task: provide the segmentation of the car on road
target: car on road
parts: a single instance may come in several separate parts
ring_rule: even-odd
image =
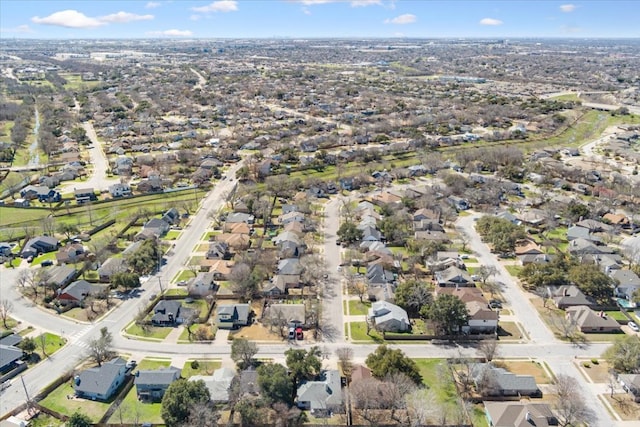
[[[636,332],[640,331],[640,329],[636,323],[632,321],[631,321],[627,324],[629,328]]]
[[[178,282],[177,285],[178,286],[187,286],[187,282],[184,280],[182,280]]]

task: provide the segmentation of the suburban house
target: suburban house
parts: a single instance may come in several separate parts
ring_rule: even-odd
[[[476,363],[471,366],[471,375],[478,392],[486,396],[522,396],[541,397],[541,392],[537,385],[533,376],[527,375],[516,375],[502,368],[495,367],[490,363]]]
[[[235,372],[229,368],[224,367],[215,370],[212,375],[208,376],[200,375],[196,375],[189,378],[189,381],[197,381],[202,380],[205,384],[210,393],[211,401],[214,403],[227,403],[229,400],[229,394],[232,382],[235,376]]]
[[[220,260],[206,260],[206,259],[201,262],[201,268],[208,268],[208,271],[212,273],[215,280],[226,280],[231,272],[232,268],[234,264],[232,261]]]
[[[59,291],[57,298],[62,305],[77,304],[81,303],[89,296],[98,294],[106,289],[106,285],[95,285],[84,280],[78,280],[70,284],[63,289]]]
[[[567,285],[563,286],[554,286],[547,287],[547,297],[553,300],[554,304],[560,309],[564,309],[575,306],[592,306],[596,304],[594,300],[586,296],[576,285]]]
[[[170,209],[163,213],[163,215],[161,219],[171,225],[175,225],[179,224],[180,220],[180,215],[178,209],[174,208],[170,208]]]
[[[13,370],[18,366],[18,362],[22,359],[23,355],[23,351],[16,346],[20,341],[9,344],[13,341],[4,341],[0,343],[0,375],[3,375]]]
[[[618,379],[622,387],[626,392],[632,394],[635,402],[640,402],[640,374],[619,374]]]
[[[235,250],[243,250],[249,248],[251,241],[249,235],[245,234],[229,233],[222,233],[214,236],[216,241],[225,243],[229,247]]]
[[[76,263],[85,259],[87,253],[86,252],[84,246],[80,243],[72,243],[60,248],[56,255],[56,260],[58,264]]]
[[[187,284],[189,295],[205,296],[214,294],[217,291],[218,287],[215,281],[215,274],[212,272],[199,272],[197,276],[191,279]]]
[[[455,266],[451,266],[444,270],[435,272],[434,276],[438,286],[443,287],[455,287],[474,286],[474,282],[468,272],[459,268]]]
[[[297,390],[296,404],[299,408],[309,410],[313,416],[330,416],[334,413],[344,411],[343,404],[343,397],[341,387],[341,380],[339,371],[335,370],[328,370],[323,372],[321,379],[317,381],[307,381],[300,385]]]
[[[115,198],[118,197],[124,197],[131,196],[132,194],[131,186],[129,184],[118,183],[111,185],[108,189],[111,196]]]
[[[296,288],[300,287],[300,274],[295,274],[291,275],[277,274],[270,278],[269,282],[265,283],[263,286],[262,292],[267,296],[274,296],[286,294],[290,288]]]
[[[118,357],[102,364],[102,366],[86,369],[74,378],[74,388],[76,396],[87,399],[105,401],[112,397],[117,390],[123,383],[125,379],[126,369],[126,361]]]
[[[304,325],[306,322],[306,310],[304,304],[277,304],[273,303],[268,305],[265,309],[263,320],[266,319],[270,322],[267,323],[277,322],[285,322],[290,325],[294,324],[299,325]]]
[[[569,242],[580,238],[596,243],[600,243],[601,239],[593,234],[591,230],[587,228],[575,225],[569,228],[568,228],[566,237]]]
[[[624,298],[630,301],[633,299],[633,293],[638,289],[640,289],[640,277],[636,273],[631,270],[623,269],[616,269],[611,275],[612,278],[617,281],[617,285],[615,289],[615,294],[619,297]]]
[[[111,278],[114,274],[127,271],[128,267],[124,258],[119,258],[111,257],[104,262],[97,270],[99,277],[100,282],[110,282]]]
[[[138,400],[156,402],[161,401],[163,396],[170,384],[179,379],[181,374],[181,370],[174,367],[169,367],[155,370],[138,370],[135,375],[134,383]]]
[[[230,214],[229,214],[226,219],[226,223],[241,223],[252,224],[255,222],[255,218],[253,215],[246,213],[239,212],[235,212]]]
[[[181,302],[177,300],[161,300],[156,305],[153,310],[154,313],[150,321],[155,325],[160,326],[173,326],[180,323],[191,315],[191,310],[187,308],[183,308]]]
[[[152,218],[144,224],[143,228],[134,238],[136,241],[149,239],[150,238],[158,238],[164,236],[168,232],[170,228],[170,224],[162,219],[158,218]]]
[[[87,188],[85,189],[75,189],[74,192],[74,196],[77,203],[84,203],[89,201],[93,201],[97,200],[97,197],[93,188]]]
[[[604,333],[616,333],[621,331],[620,326],[617,321],[609,317],[603,312],[596,312],[586,306],[574,306],[566,309],[566,314],[569,319],[574,322],[580,331],[584,333],[595,333],[599,332]]]
[[[375,301],[372,305],[368,313],[368,320],[376,330],[388,332],[404,332],[410,330],[410,322],[406,311],[402,308],[387,301]]]
[[[38,199],[38,201],[45,203],[55,203],[60,201],[61,197],[60,193],[56,190],[52,189],[47,186],[28,185],[20,191],[21,198],[28,200]]]
[[[230,305],[222,305],[218,306],[217,311],[216,323],[219,328],[226,329],[237,329],[238,327],[247,326],[251,320],[251,309],[249,304],[232,304]]]
[[[495,333],[498,328],[498,323],[499,317],[498,312],[489,308],[486,302],[474,301],[470,301],[465,303],[468,313],[468,318],[467,325],[462,327],[463,332],[480,333]]]
[[[75,268],[67,265],[63,265],[61,266],[53,266],[48,268],[49,276],[48,283],[56,288],[60,288],[66,285],[72,281],[76,276],[77,272]]]
[[[227,260],[231,258],[231,255],[229,251],[229,247],[227,243],[218,241],[219,242],[210,242],[209,247],[206,254],[206,259],[222,259]]]
[[[484,401],[485,413],[489,427],[546,427],[559,425],[558,421],[548,404],[544,403],[516,402]]]
[[[613,249],[612,249],[607,246],[599,246],[593,241],[582,238],[577,238],[569,242],[568,251],[571,255],[578,256],[590,254],[597,254],[601,255],[604,254],[609,254],[613,253]]]
[[[30,239],[25,245],[21,252],[21,257],[23,258],[34,257],[41,253],[45,253],[54,251],[58,248],[59,244],[59,240],[53,237],[49,236],[39,236]]]
[[[277,274],[282,275],[299,275],[303,273],[303,268],[298,258],[286,258],[288,259],[283,259],[279,261],[277,268]]]

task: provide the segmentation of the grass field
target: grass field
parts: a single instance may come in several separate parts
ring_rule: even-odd
[[[149,326],[146,332],[138,325],[133,321],[128,328],[126,328],[125,332],[130,335],[137,338],[144,340],[160,341],[166,338],[173,329],[169,327],[159,327]]]
[[[517,375],[529,375],[534,377],[537,384],[546,384],[550,383],[550,379],[541,364],[535,361],[504,361],[494,361],[497,366],[503,367],[507,370]]]
[[[68,396],[74,396],[74,390],[71,385],[70,380],[57,388],[49,394],[46,398],[39,402],[43,406],[62,414],[71,416],[74,412],[83,413],[90,417],[94,423],[100,420],[104,415],[110,406],[110,402],[101,402],[78,398],[74,397],[69,400]],[[133,390],[135,394],[135,387]]]
[[[370,331],[370,335],[367,335],[366,330],[366,322],[350,322],[349,324],[351,332],[351,340],[356,341],[379,342],[381,343],[383,341],[381,335],[377,331],[373,330]]]
[[[36,350],[33,352],[37,354],[43,359],[47,356],[51,356],[52,355],[63,347],[66,343],[65,339],[57,335],[47,332],[40,335],[35,338],[34,339],[36,343]],[[41,340],[43,336],[45,340],[45,350],[43,355],[41,344]]]
[[[221,360],[215,359],[195,359],[198,363],[196,368],[193,368],[192,365],[193,360],[188,360],[185,364],[180,375],[184,378],[189,378],[195,375],[211,375],[217,369],[221,367]]]
[[[129,391],[121,403],[118,409],[116,409],[110,418],[108,423],[115,424],[134,424],[139,425],[143,423],[163,424],[161,413],[161,403],[152,403],[140,402],[137,398],[136,387],[134,386]]]
[[[149,358],[145,358],[138,363],[136,370],[154,370],[169,367],[171,363],[170,359],[153,358],[153,359]]]
[[[352,315],[366,315],[368,311],[371,306],[371,303],[366,301],[363,303],[358,300],[349,300],[348,302],[349,310],[349,314]]]

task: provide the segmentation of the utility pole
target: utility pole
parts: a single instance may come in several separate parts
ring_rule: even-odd
[[[163,292],[163,290],[161,280],[159,276],[158,279],[160,291],[161,295]]]
[[[24,381],[24,377],[22,374],[20,377],[21,381],[25,394],[27,400],[26,405],[27,403],[27,413],[31,415],[34,408],[33,407],[33,403],[30,397]]]

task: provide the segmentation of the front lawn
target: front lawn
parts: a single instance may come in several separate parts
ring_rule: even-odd
[[[413,359],[417,365],[423,380],[423,384],[428,388],[433,391],[438,402],[444,405],[453,412],[458,406],[458,396],[453,378],[450,370],[445,359]]]
[[[189,270],[182,270],[174,277],[175,278],[171,281],[175,283],[182,281],[187,281],[194,277],[193,271]]]
[[[518,265],[504,265],[505,269],[509,272],[510,275],[517,278],[521,270],[522,272],[523,267]]]
[[[350,322],[351,340],[356,341],[383,342],[381,334],[374,330],[370,330],[369,335],[367,335],[367,329],[366,322]]]
[[[144,329],[139,325],[135,323],[137,322],[132,322],[129,327],[125,328],[125,332],[130,335],[136,339],[156,341],[160,341],[165,339],[169,335],[173,328],[167,327],[160,327],[148,326]]]
[[[65,339],[57,335],[47,332],[34,338],[37,347],[34,353],[38,354],[42,360],[45,356],[50,356],[63,347],[66,343]],[[43,355],[41,341],[44,336],[45,344],[44,354]]]
[[[143,423],[163,424],[164,422],[161,416],[161,403],[150,403],[138,401],[136,387],[134,386],[129,391],[117,409],[109,419],[109,424],[132,424],[139,425]]]
[[[349,300],[348,302],[349,310],[349,314],[352,315],[366,315],[368,311],[371,306],[371,303],[367,301],[363,302],[361,302],[358,300]]]
[[[607,316],[612,318],[620,323],[625,323],[629,320],[628,319],[621,311],[617,310],[613,311],[607,311],[605,312]]]
[[[551,382],[549,377],[540,363],[535,361],[495,361],[496,366],[500,366],[517,375],[528,375],[533,376],[537,384],[547,384]]]
[[[206,359],[202,360],[188,360],[185,364],[180,375],[184,378],[189,378],[195,375],[212,375],[215,370],[221,368],[221,360],[215,359]],[[198,361],[194,366],[194,362]]]
[[[181,234],[181,232],[177,230],[170,230],[165,236],[163,239],[163,240],[167,240],[171,241],[173,240],[177,240]]]
[[[169,367],[171,363],[171,359],[153,359],[145,358],[139,362],[136,368],[138,370],[154,370]]]
[[[85,414],[90,417],[94,423],[99,421],[104,415],[110,406],[110,403],[94,401],[75,397],[75,392],[71,384],[71,379],[54,390],[39,403],[43,406],[59,413],[70,416],[76,411]]]

